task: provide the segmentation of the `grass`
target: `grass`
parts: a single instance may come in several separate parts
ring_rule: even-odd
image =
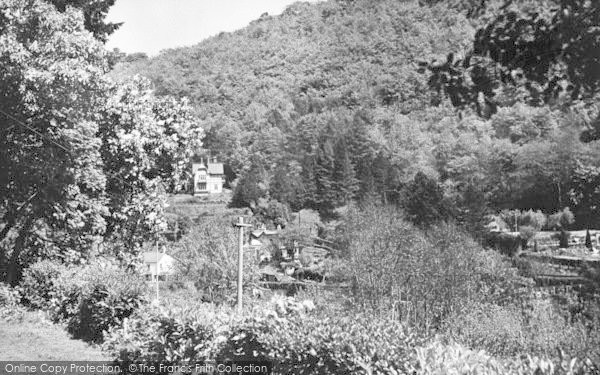
[[[65,329],[59,325],[54,325],[47,321],[37,312],[26,312],[21,321],[8,321],[0,319],[0,360],[7,361],[99,361],[111,362],[110,358],[101,351],[99,347],[92,346],[82,341],[70,338]]]

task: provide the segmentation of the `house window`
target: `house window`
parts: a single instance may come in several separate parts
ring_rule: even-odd
[[[206,190],[207,184],[205,183],[198,183],[197,185],[197,189],[200,190]]]
[[[215,184],[214,186],[214,190],[217,191],[218,189],[218,184]]]

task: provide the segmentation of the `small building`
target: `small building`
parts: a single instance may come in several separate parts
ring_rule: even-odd
[[[224,180],[224,169],[223,164],[217,162],[216,158],[213,158],[211,162],[210,158],[205,165],[203,158],[199,163],[192,163],[193,189],[193,194],[196,196],[200,195],[217,194],[222,193]]]
[[[175,271],[175,259],[169,255],[163,252],[158,252],[160,253],[150,251],[142,254],[143,261],[145,266],[144,274],[147,278],[155,281],[157,277],[161,280],[165,280],[169,276],[173,275]]]
[[[270,251],[272,246],[278,246],[279,242],[278,237],[280,233],[280,230],[268,230],[262,226],[261,228],[254,230],[250,232],[249,237],[248,246],[255,251],[260,262],[269,261],[271,257]]]

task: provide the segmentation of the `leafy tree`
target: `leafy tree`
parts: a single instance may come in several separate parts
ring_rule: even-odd
[[[4,240],[11,231],[17,236],[12,246],[4,245],[2,250],[9,260],[8,280],[14,282],[19,276],[19,265],[41,248],[69,248],[88,249],[105,229],[104,186],[105,182],[100,155],[100,143],[94,138],[98,128],[94,111],[103,104],[103,92],[107,86],[104,77],[104,48],[84,29],[81,14],[74,9],[59,13],[50,5],[41,1],[21,1],[5,0],[0,2],[0,92],[3,99],[0,103],[0,123],[2,134],[0,138],[0,200],[3,226],[0,240]]]
[[[420,227],[428,227],[438,222],[450,219],[454,214],[452,206],[449,201],[445,199],[442,187],[438,184],[436,180],[427,176],[421,172],[415,175],[413,180],[405,187],[402,205],[407,215],[407,217],[411,222]]]
[[[109,23],[105,22],[106,17],[110,7],[114,5],[115,0],[46,0],[55,6],[60,12],[65,12],[69,6],[70,7],[80,9],[84,15],[84,23],[85,27],[88,31],[92,32],[95,38],[103,42],[107,41],[109,35],[118,29],[123,23]]]
[[[584,226],[588,228],[596,226],[600,221],[600,168],[595,165],[589,165],[579,162],[574,170],[573,181],[570,193],[571,202],[575,205],[578,219],[583,220]]]
[[[337,195],[335,189],[335,158],[333,146],[330,140],[326,140],[318,149],[315,170],[316,192],[319,213],[323,216],[331,216],[336,205],[337,201]]]
[[[106,77],[107,62],[104,47],[85,29],[82,13],[69,6],[62,13],[43,1],[22,1],[0,0],[0,88],[3,99],[0,103],[0,182],[0,213],[3,226],[0,232],[0,248],[9,265],[8,280],[14,283],[19,277],[20,269],[36,258],[58,258],[66,262],[76,262],[90,255],[105,235],[117,234],[116,239],[125,243],[126,250],[138,243],[160,223],[162,183],[169,186],[181,173],[191,150],[199,145],[202,134],[185,101],[153,97],[147,81],[137,80],[121,85],[111,83]]]
[[[548,227],[551,229],[564,231],[574,222],[575,218],[573,214],[567,206],[563,210],[549,216],[548,219]]]
[[[301,176],[302,169],[301,165],[295,161],[292,161],[286,164],[280,163],[275,170],[269,186],[269,193],[272,198],[282,203],[290,205],[292,209],[299,210],[303,207],[302,197],[302,193],[305,186],[305,182]]]
[[[335,182],[334,188],[337,192],[338,198],[336,203],[341,204],[347,204],[354,198],[356,193],[358,190],[358,181],[355,176],[356,176],[354,165],[352,164],[345,142],[339,142],[335,151],[335,169],[333,175]]]
[[[456,107],[475,106],[480,114],[490,116],[505,101],[522,100],[534,105],[575,100],[592,101],[600,86],[600,57],[597,46],[600,33],[595,26],[600,22],[600,7],[594,2],[583,0],[554,1],[550,0],[533,4],[529,2],[507,2],[494,17],[477,31],[471,48],[464,58],[460,58],[451,53],[444,62],[427,64],[430,72],[430,86],[439,92],[445,92]]]
[[[140,244],[155,230],[157,224],[165,225],[161,218],[164,203],[164,192],[170,187],[180,185],[180,180],[185,176],[184,169],[189,163],[195,151],[200,148],[203,131],[198,126],[187,101],[166,97],[157,98],[153,94],[148,80],[139,77],[130,81],[115,85],[109,90],[110,96],[100,114],[101,118],[98,135],[102,142],[101,155],[105,173],[108,177],[106,187],[110,194],[108,205],[110,211],[108,234],[114,234],[126,239],[127,249]]]
[[[254,165],[251,169],[244,173],[237,182],[234,191],[230,205],[233,207],[255,207],[261,198],[267,197],[268,193],[268,189],[265,183],[265,171],[263,167],[259,165]]]

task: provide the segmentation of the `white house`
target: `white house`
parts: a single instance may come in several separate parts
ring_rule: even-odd
[[[167,254],[160,252],[159,253],[150,251],[152,252],[146,252],[142,254],[143,260],[145,267],[144,274],[147,278],[155,280],[158,275],[159,279],[165,280],[167,276],[173,275],[175,271],[175,259]]]
[[[199,195],[216,194],[223,192],[224,172],[223,164],[216,161],[216,157],[211,160],[209,159],[206,165],[202,159],[200,163],[192,163],[192,174],[194,183],[193,186],[193,192],[195,196]]]

